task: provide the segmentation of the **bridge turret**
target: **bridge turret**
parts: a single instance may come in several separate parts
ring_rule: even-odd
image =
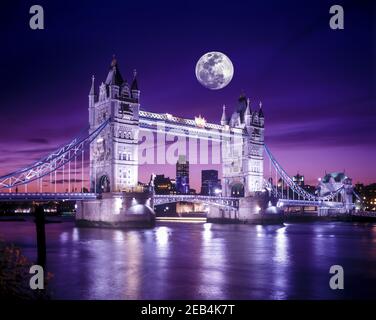
[[[137,76],[137,72],[135,68],[133,73],[134,77],[131,86],[132,98],[133,98],[137,101],[139,101],[140,95],[140,91],[138,87]]]
[[[92,75],[92,79],[91,86],[89,94],[89,106],[94,106],[95,98],[96,98],[95,89],[95,79],[94,75]]]
[[[226,126],[224,125],[228,125],[228,120],[226,114],[226,107],[227,106],[223,105],[223,110],[221,118],[221,125]]]
[[[107,85],[108,91],[108,97],[111,98],[118,98],[120,95],[120,87],[122,87],[126,82],[123,78],[118,67],[117,59],[116,59],[114,55],[113,57],[108,74],[106,78],[105,84]]]
[[[244,119],[246,126],[249,126],[251,123],[251,111],[250,104],[250,100],[248,97],[247,101],[247,105],[244,115]]]
[[[125,81],[122,85],[120,89],[120,96],[123,98],[130,98],[131,96],[129,85],[127,81],[125,79]]]
[[[262,107],[262,102],[260,101],[259,105],[259,109],[258,114],[260,126],[264,126],[264,115]]]
[[[259,120],[259,111],[251,111],[250,100],[242,93],[238,101],[238,108],[232,115],[229,122],[230,131],[234,134],[222,143],[222,165],[223,195],[228,196],[249,197],[255,195],[256,192],[262,191],[263,187],[263,159],[264,137],[264,122]],[[256,116],[258,121],[254,121]]]
[[[90,166],[91,190],[97,192],[116,192],[137,186],[138,180],[138,147],[139,123],[139,92],[137,84],[134,79],[130,89],[127,82],[122,76],[116,59],[113,57],[106,79],[99,87],[99,98],[97,99],[91,95],[89,97],[90,130],[92,131],[102,124],[105,120],[109,119],[109,125],[100,133],[95,142],[90,145]]]
[[[94,106],[96,101],[95,86],[95,78],[93,74],[92,78],[92,82],[89,94],[88,96],[89,100],[89,122],[91,126],[94,122]]]

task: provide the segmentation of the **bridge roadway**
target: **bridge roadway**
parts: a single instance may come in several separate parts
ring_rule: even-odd
[[[43,192],[23,193],[9,192],[4,193],[0,193],[0,201],[35,201],[70,200],[89,200],[96,199],[98,195],[95,193],[68,193],[70,192],[63,193]],[[224,205],[235,206],[238,202],[239,198],[227,197],[212,196],[192,195],[155,195],[154,197],[156,204],[162,204],[171,202],[182,201],[186,201],[211,202]]]
[[[73,201],[82,200],[91,200],[96,199],[98,195],[94,193],[61,193],[45,192],[23,193],[18,193],[12,192],[10,193],[0,193],[0,201],[6,202],[7,201],[56,201],[69,200]],[[154,204],[156,205],[168,203],[181,201],[194,202],[202,202],[215,204],[221,206],[238,207],[238,198],[228,197],[209,196],[195,195],[154,195]]]
[[[329,201],[328,199],[327,201],[323,200],[307,200],[301,199],[297,200],[289,199],[283,199],[283,198],[278,200],[277,206],[280,207],[292,207],[297,206],[295,207],[304,206],[308,206],[306,207],[312,206],[324,208],[338,208],[343,207],[343,203],[341,202]]]
[[[18,193],[12,192],[10,193],[0,193],[0,201],[54,201],[69,200],[73,201],[82,200],[92,200],[97,198],[97,194],[93,193],[60,193],[46,192],[24,193]],[[230,197],[195,195],[154,195],[154,205],[158,205],[181,201],[190,202],[201,202],[220,206],[238,208],[239,206],[239,198]],[[343,202],[325,201],[300,200],[284,199],[280,199],[278,202],[278,207],[301,206],[314,206],[330,208],[338,208],[343,206]]]
[[[94,193],[55,193],[49,192],[21,193],[17,193],[14,192],[10,193],[0,193],[0,201],[45,201],[49,201],[70,200],[74,201],[79,200],[89,200],[96,199],[97,195]]]

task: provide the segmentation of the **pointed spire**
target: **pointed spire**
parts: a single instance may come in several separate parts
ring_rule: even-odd
[[[95,77],[96,76],[92,75],[92,81],[91,88],[89,94],[90,95],[92,96],[95,95],[95,87],[94,83],[95,81]]]
[[[247,102],[247,106],[245,112],[245,116],[249,116],[251,115],[250,104],[250,100],[248,97]]]
[[[117,64],[117,62],[115,54],[114,53],[112,59],[111,63],[111,67],[115,67]]]
[[[247,97],[245,95],[243,90],[242,90],[240,95],[238,99],[238,110],[236,111],[243,113],[246,107],[247,101]]]
[[[109,72],[105,81],[106,85],[114,85],[121,86],[124,82],[124,81],[121,75],[118,67],[117,60],[115,57],[115,55],[113,55]]]
[[[223,110],[221,120],[221,124],[223,125],[227,125],[227,120],[226,111],[226,107],[224,103],[223,108]]]
[[[246,101],[246,97],[243,89],[242,88],[240,95],[238,99],[239,102],[243,102]]]
[[[131,85],[131,89],[132,91],[135,90],[139,90],[138,88],[137,77],[136,79],[137,75],[137,72],[135,68],[133,72],[134,78]]]
[[[259,107],[260,107],[259,110],[259,117],[264,117],[263,111],[262,108],[262,103],[260,100]]]

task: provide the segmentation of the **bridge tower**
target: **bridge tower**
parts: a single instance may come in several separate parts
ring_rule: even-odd
[[[134,76],[131,85],[122,77],[118,65],[117,60],[113,57],[106,79],[100,84],[98,95],[95,89],[94,76],[89,94],[89,114],[90,132],[96,129],[100,124],[109,119],[109,124],[91,144],[90,149],[90,185],[91,191],[100,192],[118,192],[137,185],[138,181],[138,150],[140,91],[138,88],[136,71],[134,71]]]
[[[258,110],[251,110],[250,101],[242,94],[239,99],[237,108],[233,113],[230,119],[228,119],[224,107],[221,120],[221,124],[230,137],[224,138],[222,145],[222,162],[223,192],[223,196],[248,197],[263,189],[263,160],[264,138],[264,116],[261,103]]]

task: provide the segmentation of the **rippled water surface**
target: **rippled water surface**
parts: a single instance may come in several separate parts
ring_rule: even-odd
[[[283,226],[221,225],[216,224],[186,223],[157,224],[156,228],[130,231],[103,229],[76,228],[72,222],[47,224],[47,242],[48,268],[54,275],[51,285],[55,299],[300,299],[376,298],[376,224],[325,223],[289,224]],[[24,254],[34,261],[36,257],[34,224],[30,222],[0,222],[0,237],[22,248]],[[342,265],[345,273],[345,290],[332,291],[329,287],[329,269],[331,265]]]

